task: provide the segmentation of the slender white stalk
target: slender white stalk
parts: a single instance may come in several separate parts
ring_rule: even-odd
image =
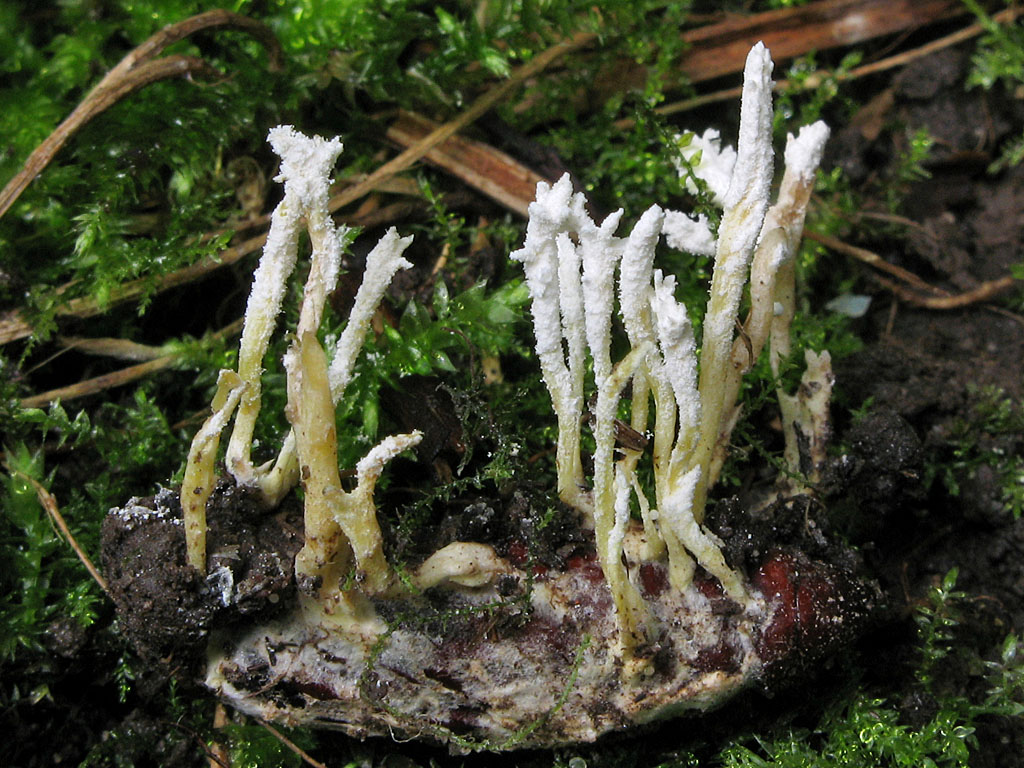
[[[402,255],[413,240],[413,236],[399,237],[396,228],[390,228],[367,256],[364,274],[345,328],[337,342],[328,373],[333,403],[338,403],[351,378],[355,360],[362,349],[373,316],[382,301],[384,293],[398,271],[413,266]]]
[[[672,449],[676,438],[676,405],[669,374],[665,369],[664,358],[659,351],[652,310],[654,291],[651,280],[656,247],[666,216],[660,207],[653,206],[642,215],[625,243],[620,270],[619,293],[620,310],[628,339],[633,349],[646,344],[649,351],[634,381],[633,428],[645,429],[648,391],[653,394],[655,401],[655,417],[652,449],[657,499],[667,493],[668,471]],[[652,524],[653,520],[648,516],[645,520],[645,528],[654,552],[662,550],[661,537]]]
[[[623,251],[623,241],[613,235],[623,214],[621,208],[607,217],[600,227],[584,226],[579,233],[582,253],[582,270],[581,286],[585,320],[586,338],[593,360],[595,380],[601,381],[611,375],[612,366],[611,353],[611,319],[614,302],[614,277],[616,268]]]
[[[679,425],[678,450],[688,453],[693,449],[697,430],[701,420],[701,401],[697,386],[697,353],[692,326],[685,307],[674,299],[676,282],[674,276],[663,276],[662,270],[654,270],[651,305],[656,322],[657,335],[664,362],[665,375],[672,389],[678,411]]]
[[[800,128],[796,137],[789,135],[785,151],[786,169],[781,183],[777,202],[770,208],[766,216],[765,231],[780,228],[785,238],[785,255],[776,269],[772,293],[771,346],[770,356],[773,373],[777,376],[780,361],[789,355],[789,327],[793,316],[795,296],[794,283],[795,271],[793,262],[803,231],[804,223],[817,169],[820,163],[829,134],[829,128],[822,121]]]
[[[724,200],[725,208],[719,231],[718,247],[707,310],[705,315],[699,383],[703,413],[697,460],[703,481],[697,483],[694,512],[697,522],[702,520],[712,453],[719,436],[724,409],[724,382],[730,365],[733,336],[741,297],[754,247],[761,228],[768,201],[772,170],[771,123],[771,72],[773,66],[767,50],[762,43],[757,43],[748,54],[744,73],[737,158],[730,186]]]
[[[239,352],[238,374],[248,385],[240,404],[226,454],[227,468],[240,484],[252,484],[257,479],[250,458],[253,433],[260,408],[262,364],[280,310],[288,278],[295,267],[300,229],[303,220],[314,222],[311,232],[324,250],[324,268],[317,268],[315,281],[332,286],[336,278],[340,250],[327,207],[331,171],[342,150],[342,144],[338,138],[330,140],[302,135],[291,126],[278,126],[269,132],[268,139],[273,149],[281,158],[280,174],[274,179],[285,184],[284,196],[272,215],[270,228],[248,301]]]
[[[708,486],[716,483],[726,456],[726,449],[732,429],[739,416],[736,400],[742,377],[753,365],[771,334],[770,360],[773,372],[777,377],[780,359],[789,355],[789,326],[795,310],[794,260],[798,251],[815,176],[829,133],[828,127],[821,121],[801,128],[796,137],[789,134],[785,151],[785,169],[776,201],[767,212],[750,270],[750,291],[751,309],[744,327],[744,338],[735,340],[732,354],[733,362],[724,386],[723,410],[725,414],[709,470]]]
[[[634,349],[616,365],[611,374],[603,381],[598,383],[597,401],[594,410],[594,508],[595,538],[602,570],[611,590],[622,635],[621,640],[623,648],[631,648],[644,638],[644,627],[648,612],[638,591],[630,581],[622,560],[622,542],[628,517],[628,498],[630,484],[621,471],[618,490],[613,456],[615,443],[614,422],[616,410],[622,390],[630,380],[649,351],[646,345]]]
[[[587,218],[582,195],[573,195],[570,177],[566,174],[553,186],[539,181],[535,200],[530,206],[526,237],[522,248],[512,253],[511,258],[522,263],[530,296],[536,343],[535,347],[545,384],[551,396],[558,423],[557,455],[558,491],[561,498],[572,506],[586,506],[582,489],[583,477],[579,446],[583,408],[582,389],[583,366],[572,369],[567,365],[563,348],[563,321],[560,273],[557,240],[559,234],[578,230],[578,223]],[[582,327],[570,330],[573,335],[583,334]]]
[[[656,339],[651,311],[653,292],[651,281],[655,252],[665,214],[659,206],[652,206],[642,216],[630,234],[624,247],[620,271],[619,292],[620,309],[628,340],[634,348],[646,343],[655,348]]]
[[[332,403],[338,404],[351,377],[355,360],[362,348],[374,313],[395,273],[412,265],[401,256],[412,240],[412,235],[401,239],[392,227],[368,255],[365,270],[346,327],[338,341],[328,373]],[[304,294],[297,334],[315,333],[319,326],[326,296],[336,282],[341,249],[339,230],[332,236],[323,236],[324,256],[318,257],[318,243],[322,238],[312,236],[314,257]],[[272,469],[263,472],[257,481],[268,504],[274,507],[298,481],[297,446],[293,432],[288,433]],[[337,253],[337,261],[333,260],[333,253]]]
[[[219,436],[237,405],[238,411],[227,453],[228,469],[239,483],[259,486],[270,505],[276,505],[301,477],[304,487],[304,545],[294,564],[304,590],[319,589],[319,611],[353,617],[366,600],[341,594],[340,582],[353,564],[361,592],[380,595],[392,584],[392,573],[384,556],[373,492],[384,465],[399,453],[419,443],[420,433],[387,437],[357,464],[357,487],[349,493],[342,489],[337,461],[337,438],[334,409],[352,375],[354,362],[363,345],[373,315],[396,271],[412,265],[401,256],[413,238],[400,238],[392,228],[368,255],[366,270],[345,330],[339,339],[331,366],[317,336],[326,302],[338,279],[345,229],[335,227],[328,209],[330,173],[342,148],[339,139],[306,138],[287,125],[270,130],[269,141],[280,157],[284,197],[272,216],[270,230],[247,307],[239,355],[239,372],[222,372],[214,402],[214,413],[196,436],[187,466],[183,492],[189,561],[202,571],[205,559],[205,507],[213,482],[213,465]],[[292,426],[274,466],[252,467],[249,449],[259,408],[262,364],[290,276],[295,264],[301,224],[308,232],[313,250],[295,340],[285,356],[288,396],[286,412]]]
[[[286,284],[296,262],[301,211],[295,195],[286,193],[284,198],[275,210],[264,251],[256,271],[246,310],[238,357],[238,374],[249,386],[240,404],[226,452],[227,469],[239,483],[246,484],[253,482],[254,476],[250,455],[252,440],[261,402],[261,378],[263,371],[263,360],[280,311]]]
[[[563,394],[563,410],[568,414],[582,414],[584,399],[584,380],[586,348],[583,293],[580,276],[582,254],[566,232],[562,231],[555,235],[554,241],[558,270],[559,300],[562,334],[565,344],[566,363],[568,374],[568,388]]]
[[[768,337],[776,307],[776,278],[783,265],[787,262],[786,239],[782,229],[777,227],[763,232],[752,261],[749,291],[751,308],[741,335],[734,340],[732,350],[732,364],[727,368],[722,385],[722,416],[719,426],[719,436],[713,450],[707,486],[711,487],[716,483],[727,455],[729,439],[733,429],[738,420],[740,407],[737,400],[743,377],[753,366],[761,352]]]
[[[385,438],[357,463],[357,487],[344,496],[342,502],[335,511],[335,518],[350,544],[360,568],[359,580],[361,588],[369,594],[379,594],[387,588],[391,579],[391,571],[383,553],[383,540],[372,495],[385,465],[401,453],[418,445],[422,438],[422,433],[418,430],[411,433],[392,435]]]

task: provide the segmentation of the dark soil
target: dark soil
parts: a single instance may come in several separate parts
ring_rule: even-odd
[[[194,669],[203,659],[203,644],[211,629],[244,620],[267,621],[295,600],[294,558],[302,545],[302,507],[292,496],[271,513],[261,507],[252,493],[228,481],[219,482],[207,505],[208,525],[208,575],[204,576],[186,562],[184,534],[178,494],[167,489],[148,499],[133,499],[121,509],[112,511],[104,521],[101,541],[103,570],[124,632],[142,656],[152,662],[170,663],[174,668]]]

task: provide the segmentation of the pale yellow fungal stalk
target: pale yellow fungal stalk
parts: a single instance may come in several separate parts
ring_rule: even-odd
[[[314,334],[308,332],[295,342],[286,359],[289,389],[289,417],[293,424],[302,484],[305,492],[304,513],[305,545],[296,558],[296,576],[306,583],[318,583],[321,597],[329,606],[353,564],[356,568],[355,581],[362,592],[372,595],[386,591],[391,584],[393,575],[384,555],[382,537],[373,500],[373,491],[385,463],[403,451],[415,446],[422,439],[419,432],[387,438],[357,464],[357,487],[349,493],[342,489],[337,461],[337,437],[334,419],[334,403],[331,397],[326,356]]]
[[[227,469],[240,484],[253,485],[270,467],[253,468],[250,457],[253,434],[260,407],[263,360],[280,311],[288,278],[295,267],[301,226],[305,223],[313,248],[314,271],[313,290],[317,291],[329,281],[329,290],[333,289],[341,253],[341,232],[334,227],[327,206],[330,174],[342,148],[341,140],[304,137],[289,126],[278,126],[269,132],[268,139],[282,159],[280,174],[274,179],[285,184],[284,197],[275,209],[267,239],[249,298],[239,350],[238,373],[248,386],[240,404],[226,454]]]
[[[214,468],[221,434],[238,404],[246,385],[235,372],[223,370],[219,374],[217,388],[211,406],[213,412],[197,433],[191,445],[181,489],[181,497],[185,530],[187,562],[202,574],[206,574],[206,505],[215,485],[216,479]]]
[[[733,341],[732,365],[727,374],[724,401],[731,410],[725,417],[712,460],[710,482],[714,484],[720,473],[731,431],[740,415],[735,402],[743,375],[751,369],[766,343],[771,338],[770,361],[773,373],[778,378],[780,361],[789,356],[790,324],[794,313],[795,281],[794,258],[798,250],[815,177],[830,131],[822,121],[800,128],[797,136],[789,135],[785,151],[785,169],[776,201],[768,210],[751,266],[750,285],[750,312],[743,328],[743,337]],[[797,449],[789,442],[795,438],[787,432],[787,454]]]
[[[286,125],[270,130],[269,142],[282,159],[279,181],[285,182],[285,196],[272,215],[270,231],[249,298],[240,346],[238,373],[222,370],[211,416],[194,439],[186,470],[182,498],[189,563],[205,574],[205,508],[214,484],[214,465],[220,434],[238,408],[224,461],[238,484],[259,488],[268,507],[274,507],[301,480],[305,490],[305,544],[296,559],[296,574],[304,586],[317,585],[325,613],[344,602],[338,595],[342,581],[353,569],[358,589],[367,594],[380,594],[390,587],[394,578],[383,552],[372,492],[386,462],[419,442],[419,433],[388,437],[357,464],[357,486],[348,493],[340,486],[334,409],[352,375],[354,362],[364,343],[370,321],[396,271],[412,265],[401,256],[413,238],[400,238],[392,228],[368,255],[365,272],[348,323],[337,344],[330,364],[317,336],[326,302],[338,279],[345,229],[334,226],[328,210],[330,174],[343,145],[338,139],[308,138]],[[289,400],[287,414],[292,427],[275,462],[254,468],[250,458],[253,433],[260,406],[262,362],[282,304],[285,287],[296,262],[300,228],[308,231],[312,252],[294,343],[285,356]]]

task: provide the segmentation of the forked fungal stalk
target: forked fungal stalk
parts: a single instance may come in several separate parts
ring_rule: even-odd
[[[324,294],[334,286],[341,253],[340,241],[342,233],[335,229],[327,208],[329,176],[342,149],[341,140],[326,141],[320,137],[306,138],[289,126],[278,126],[269,132],[268,141],[282,160],[279,174],[274,180],[285,184],[284,196],[274,211],[266,243],[255,274],[246,310],[238,357],[238,375],[249,386],[240,404],[226,452],[227,469],[240,484],[252,485],[269,467],[254,468],[250,459],[253,434],[261,403],[261,380],[265,355],[280,312],[287,283],[296,263],[301,225],[305,222],[313,248],[311,283],[306,294]],[[304,302],[303,316],[310,322],[308,305],[316,302]]]
[[[796,137],[788,135],[785,151],[785,169],[776,200],[767,211],[750,269],[750,310],[744,326],[744,337],[733,342],[731,367],[725,385],[725,403],[735,403],[743,375],[750,370],[767,342],[771,341],[769,355],[772,374],[778,379],[780,362],[790,355],[790,326],[795,308],[795,272],[793,260],[800,243],[808,204],[829,131],[821,121],[801,127]],[[712,458],[710,484],[716,481],[725,459],[729,435],[739,416],[736,405],[723,421],[723,428]],[[793,463],[792,455],[797,450],[792,430],[786,432],[787,457],[791,470],[798,471],[798,461]],[[785,409],[786,393],[779,389],[780,408]],[[784,419],[784,424],[792,424],[791,419]]]
[[[599,226],[585,213],[583,194],[573,194],[568,175],[552,186],[539,182],[523,247],[511,256],[522,263],[531,298],[539,361],[558,421],[557,481],[562,500],[593,517],[598,557],[613,596],[621,643],[626,655],[645,639],[646,607],[626,568],[623,541],[633,495],[643,520],[646,545],[640,559],[667,559],[671,585],[681,592],[689,588],[697,563],[718,579],[727,595],[743,606],[751,604],[743,578],[726,564],[720,540],[702,525],[708,490],[717,478],[737,413],[735,403],[741,378],[771,336],[774,368],[789,346],[775,336],[786,333],[792,308],[792,260],[799,243],[810,192],[829,129],[821,122],[804,128],[787,144],[785,174],[776,204],[769,210],[772,163],[771,59],[763,44],[753,47],[745,65],[738,149],[723,148],[715,131],[691,143],[690,158],[697,149],[703,153],[693,172],[709,172],[709,188],[724,210],[716,240],[705,220],[654,206],[643,214],[626,239],[613,235],[623,213],[617,210]],[[662,235],[671,247],[699,254],[715,253],[715,264],[705,318],[699,368],[694,334],[685,308],[675,300],[675,279],[654,268],[655,250]],[[641,451],[626,449],[616,461],[614,424],[621,392],[632,383],[631,427],[646,431],[651,397],[654,401],[653,449],[654,503],[636,477]],[[585,365],[580,338],[591,355],[597,399],[592,426],[595,448],[590,492],[582,483],[580,449]],[[610,333],[616,269],[619,310],[632,350],[616,364],[610,358]],[[735,332],[740,304],[752,268],[751,313],[739,338]],[[790,402],[783,413],[799,408]]]
[[[412,266],[401,256],[413,238],[401,238],[391,228],[368,256],[364,275],[349,320],[335,347],[330,364],[317,336],[327,297],[337,283],[346,229],[334,225],[327,207],[330,174],[343,146],[338,139],[307,138],[288,125],[271,129],[268,139],[282,160],[279,180],[285,183],[285,196],[272,214],[271,227],[249,299],[240,346],[238,372],[221,371],[212,414],[192,442],[181,493],[188,562],[202,573],[206,573],[205,508],[214,484],[214,464],[220,435],[237,407],[225,462],[236,483],[259,488],[268,506],[275,506],[300,480],[305,488],[304,516],[305,542],[295,562],[296,577],[305,585],[318,584],[325,608],[335,603],[340,581],[354,568],[362,591],[368,594],[382,593],[392,584],[392,572],[384,556],[372,493],[385,463],[420,442],[419,432],[387,437],[357,464],[357,487],[347,492],[340,485],[334,408],[349,382],[373,315],[396,271]],[[292,426],[275,461],[256,468],[251,463],[251,443],[260,405],[262,364],[281,306],[288,278],[296,265],[300,229],[304,224],[313,249],[295,339],[285,356],[288,392],[287,416]]]

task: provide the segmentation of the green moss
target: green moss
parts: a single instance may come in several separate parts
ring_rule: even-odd
[[[1019,442],[1024,431],[1024,408],[998,388],[990,387],[973,393],[973,401],[965,416],[956,420],[935,459],[927,467],[926,483],[941,482],[952,496],[959,496],[964,485],[977,483],[979,471],[991,478],[994,489],[980,488],[982,494],[995,490],[998,495],[996,499],[1014,519],[1019,519],[1024,511],[1024,457],[1021,453]]]
[[[264,768],[268,766],[276,766],[280,768],[299,768],[303,763],[302,757],[287,746],[272,733],[259,724],[248,724],[230,723],[223,730],[223,735],[227,737],[231,762],[233,768]],[[316,744],[315,736],[307,730],[286,730],[284,735],[302,750],[312,750]],[[222,740],[219,733],[218,740]]]
[[[760,735],[725,749],[716,764],[734,768],[802,768],[820,765],[868,768],[879,766],[967,766],[976,741],[975,729],[981,719],[996,716],[1019,717],[1024,711],[1024,661],[1018,651],[1019,642],[1015,634],[1007,636],[998,659],[983,662],[976,649],[954,637],[961,613],[968,597],[955,589],[957,574],[954,569],[929,595],[929,601],[916,612],[921,656],[914,672],[922,693],[933,701],[932,712],[921,722],[909,722],[900,702],[877,694],[861,684],[845,698],[832,702],[815,728],[796,729],[768,735]],[[936,680],[939,667],[956,665],[971,669],[972,684],[964,689],[981,688],[982,694],[950,693]]]

